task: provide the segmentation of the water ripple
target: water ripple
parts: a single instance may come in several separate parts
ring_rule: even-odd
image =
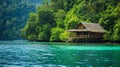
[[[120,54],[120,46],[96,46],[80,45],[70,45],[69,44],[70,43],[64,43],[65,45],[61,45],[64,44],[62,43],[52,43],[46,42],[42,43],[38,42],[34,42],[22,41],[18,42],[14,41],[10,42],[4,41],[5,42],[0,41],[0,67],[2,66],[3,67],[81,67],[79,66],[86,67],[120,67],[120,62],[119,58]]]

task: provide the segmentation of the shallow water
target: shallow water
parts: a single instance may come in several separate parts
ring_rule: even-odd
[[[21,40],[17,40],[15,41],[0,41],[0,67],[2,66],[3,67],[120,67],[120,46],[117,46],[120,44],[87,44],[69,43],[62,43],[56,42],[58,43],[46,42],[30,42]]]

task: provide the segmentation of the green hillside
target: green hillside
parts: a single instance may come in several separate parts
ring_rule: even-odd
[[[44,0],[0,0],[0,40],[11,40],[20,39],[21,37],[19,35],[19,30],[24,27],[24,26],[26,23],[27,18],[29,17],[29,13],[31,12],[35,12],[36,10],[36,5],[43,3]]]
[[[120,1],[118,0],[52,0],[49,2],[47,2],[42,5],[38,7],[36,13],[32,13],[32,11],[29,15],[29,18],[28,18],[26,26],[21,30],[21,35],[25,38],[29,40],[36,41],[63,41],[67,40],[69,35],[71,35],[71,33],[66,32],[66,30],[74,28],[75,26],[81,22],[86,22],[99,23],[107,31],[105,35],[104,36],[104,40],[115,42],[119,42],[120,40]]]

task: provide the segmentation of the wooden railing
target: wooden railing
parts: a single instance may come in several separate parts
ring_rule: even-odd
[[[70,36],[70,38],[101,38],[101,36],[99,35],[77,35],[73,36]]]
[[[88,38],[88,35],[77,35],[75,36],[70,36],[70,38]]]

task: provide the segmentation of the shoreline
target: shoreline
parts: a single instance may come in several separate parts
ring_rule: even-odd
[[[0,41],[30,41],[30,42],[65,42],[65,41],[38,41],[38,40],[31,41],[31,40],[20,39],[20,40],[18,40],[16,39],[16,40],[0,40]],[[120,43],[120,42],[103,41],[103,42],[87,42],[87,43]],[[66,43],[80,43],[80,42],[66,42]],[[82,43],[82,42],[81,43]],[[85,43],[85,42],[84,42]]]

